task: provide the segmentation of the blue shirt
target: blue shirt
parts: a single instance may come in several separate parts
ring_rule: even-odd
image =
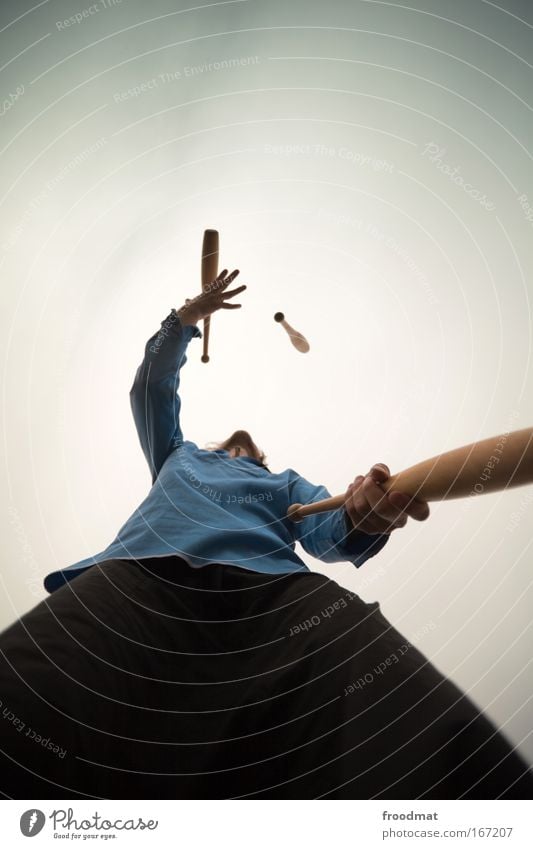
[[[353,529],[344,508],[310,516],[295,524],[286,516],[289,505],[296,502],[305,503],[329,497],[330,493],[324,486],[312,484],[290,468],[274,474],[253,457],[231,458],[226,450],[206,451],[190,440],[184,440],[179,421],[181,402],[178,394],[180,370],[187,360],[185,352],[191,337],[203,337],[196,325],[182,325],[176,311],[172,310],[156,333],[147,342],[143,361],[137,371],[130,393],[131,406],[141,446],[152,476],[152,486],[147,496],[128,519],[112,542],[102,551],[61,570],[51,572],[44,579],[45,589],[50,593],[91,566],[113,558],[132,559],[178,555],[194,567],[202,567],[211,563],[228,564],[258,572],[276,574],[310,571],[295,551],[295,542],[299,541],[307,553],[327,563],[350,561],[358,568],[385,545],[389,535],[367,535]]]

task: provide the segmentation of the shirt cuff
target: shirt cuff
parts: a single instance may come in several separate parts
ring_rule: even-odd
[[[194,324],[183,325],[175,308],[172,308],[171,312],[161,324],[162,329],[165,325],[174,335],[180,335],[184,334],[188,336],[188,339],[195,337],[202,338],[203,335],[198,326]]]
[[[355,563],[357,567],[361,566],[365,561],[379,552],[386,544],[390,538],[390,534],[367,534],[354,528],[348,515],[345,509],[339,511],[340,540],[339,549],[343,554],[347,554],[349,560],[361,560]]]

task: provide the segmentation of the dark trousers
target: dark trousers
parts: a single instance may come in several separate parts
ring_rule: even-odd
[[[194,569],[176,556],[142,561],[113,560],[91,568],[57,591],[0,634],[0,790],[7,798],[180,798],[385,799],[532,798],[532,774],[507,740],[464,694],[448,680],[384,618],[377,603],[369,604],[323,575],[312,573],[272,576],[220,564]]]

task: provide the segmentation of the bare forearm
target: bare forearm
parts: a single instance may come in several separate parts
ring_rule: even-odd
[[[190,305],[186,303],[181,308],[177,310],[177,314],[181,322],[182,326],[193,325],[197,325],[200,320],[200,317],[197,310],[196,310]]]

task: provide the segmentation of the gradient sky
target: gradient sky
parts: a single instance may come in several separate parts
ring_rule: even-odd
[[[200,292],[200,243],[205,227],[220,230],[220,267],[241,268],[240,282],[248,284],[241,311],[218,313],[212,320],[209,366],[200,363],[201,341],[191,340],[181,386],[183,435],[201,445],[246,427],[265,451],[274,472],[290,467],[336,494],[377,461],[395,471],[459,445],[532,424],[531,302],[533,214],[532,121],[533,6],[526,2],[415,0],[410,5],[376,0],[240,0],[191,6],[171,1],[21,2],[1,3],[1,355],[3,395],[1,628],[44,598],[43,575],[103,549],[149,490],[150,478],[131,417],[128,393],[146,341],[172,307]],[[394,533],[384,551],[358,571],[350,564],[327,566],[298,551],[309,565],[380,606],[387,618],[481,706],[532,761],[531,537],[533,489],[527,488],[432,506],[431,518]],[[309,339],[311,352],[299,355],[272,316],[278,310]]]

